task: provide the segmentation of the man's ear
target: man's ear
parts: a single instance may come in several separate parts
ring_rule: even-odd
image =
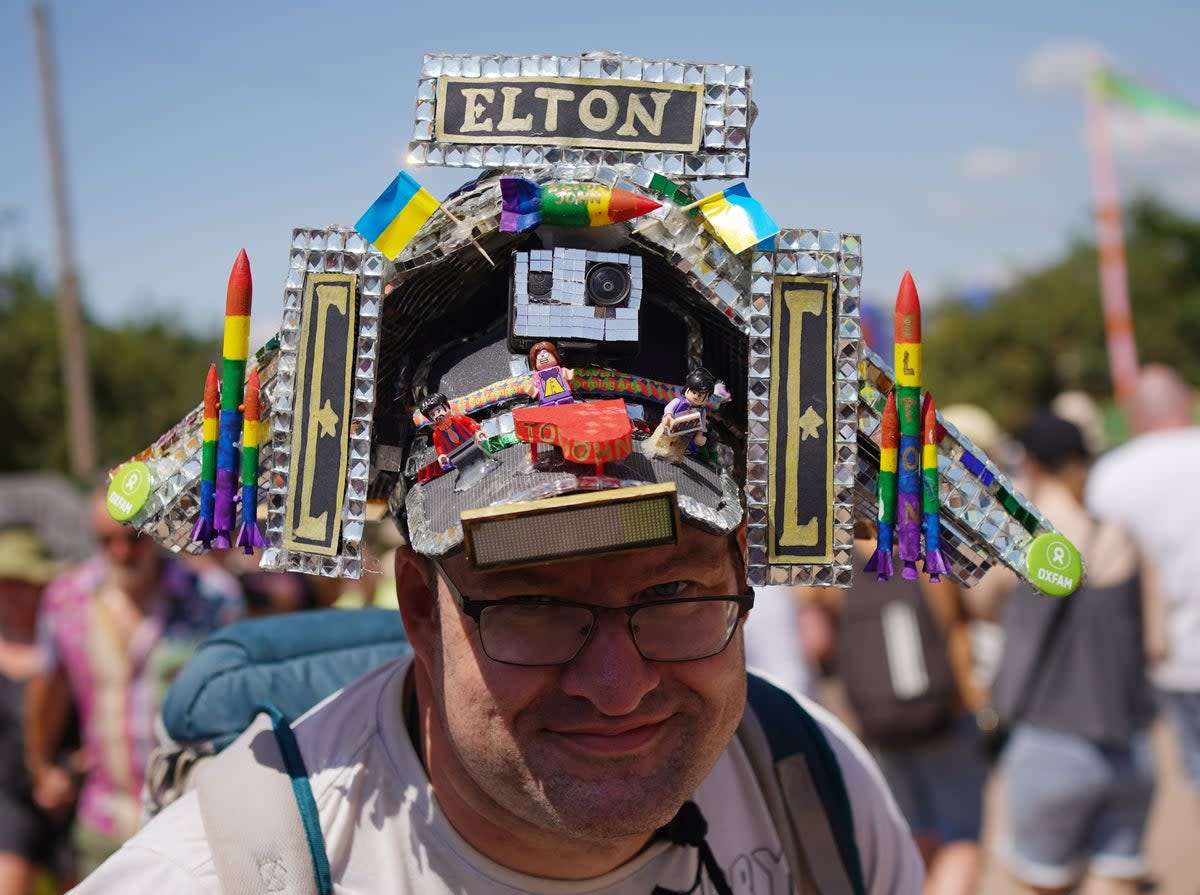
[[[439,622],[436,585],[428,560],[404,544],[395,550],[395,568],[397,600],[406,635],[418,655],[428,656],[439,636],[437,632]]]

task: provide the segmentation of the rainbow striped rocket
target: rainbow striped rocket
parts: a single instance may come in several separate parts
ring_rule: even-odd
[[[255,548],[264,548],[266,543],[258,526],[256,517],[258,501],[257,495],[261,418],[260,384],[256,367],[249,374],[246,385],[243,412],[244,418],[241,451],[241,524],[236,543],[247,555],[252,554]]]
[[[214,513],[215,543],[220,549],[233,546],[232,536],[235,525],[235,508],[239,460],[237,442],[242,430],[242,415],[238,399],[242,398],[245,370],[249,348],[249,330],[252,299],[252,276],[246,251],[242,249],[234,262],[227,288],[224,330],[220,412],[218,426],[216,484]]]
[[[932,394],[927,392],[922,410],[923,424],[922,472],[923,486],[922,526],[924,535],[924,570],[932,583],[939,581],[941,575],[948,573],[949,567],[940,549],[938,459],[938,449],[940,433]]]
[[[210,364],[204,388],[202,432],[202,458],[199,513],[191,533],[192,539],[200,542],[205,549],[209,548],[215,535],[214,516],[218,424],[217,413],[219,388],[216,364]]]
[[[922,485],[921,470],[921,448],[922,422],[920,414],[921,392],[921,314],[919,300],[911,274],[906,270],[896,299],[894,327],[895,392],[897,400],[900,434],[898,463],[897,536],[903,577],[910,580],[917,578],[916,564],[921,556]]]
[[[877,547],[863,571],[876,571],[881,582],[887,580],[893,573],[892,553],[896,514],[899,426],[895,391],[888,393],[881,423],[880,462],[877,484]]]
[[[661,203],[628,191],[609,187],[602,184],[561,182],[542,185],[522,177],[502,177],[500,181],[502,195],[501,232],[521,232],[543,224],[577,227],[597,227],[635,218],[659,208]]]

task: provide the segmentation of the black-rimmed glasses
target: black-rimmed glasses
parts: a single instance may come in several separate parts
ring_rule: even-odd
[[[437,563],[432,564],[463,612],[477,623],[483,652],[495,662],[524,666],[550,666],[570,663],[581,651],[598,625],[600,613],[623,613],[634,644],[643,660],[657,662],[687,662],[709,657],[724,651],[736,631],[738,621],[753,607],[754,593],[748,589],[743,595],[670,598],[618,607],[609,607],[539,596],[516,596],[498,600],[476,600],[463,595]]]

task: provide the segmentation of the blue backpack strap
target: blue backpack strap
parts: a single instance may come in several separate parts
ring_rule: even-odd
[[[260,705],[259,710],[269,716],[274,734],[290,781],[312,861],[316,885],[319,895],[332,895],[331,873],[315,800],[306,768],[290,723],[272,703]]]
[[[759,721],[768,742],[773,761],[777,764],[794,755],[803,754],[810,767],[812,780],[829,822],[844,869],[856,894],[866,895],[860,857],[856,842],[851,804],[839,763],[820,726],[795,698],[785,691],[761,678],[750,673],[748,677],[748,703]]]

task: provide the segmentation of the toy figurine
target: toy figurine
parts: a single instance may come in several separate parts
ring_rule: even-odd
[[[451,414],[449,402],[445,395],[438,391],[424,398],[420,405],[421,412],[433,425],[432,438],[439,462],[444,470],[456,469],[455,459],[459,459],[483,440],[483,435],[478,424],[470,416]]]
[[[706,443],[706,404],[716,388],[715,378],[705,368],[699,368],[689,373],[685,381],[683,396],[675,398],[667,404],[661,421],[648,440],[649,451],[656,456],[679,462],[687,450],[696,450]]]
[[[528,391],[531,397],[537,398],[541,406],[575,403],[570,383],[574,376],[574,370],[561,365],[559,353],[554,343],[549,341],[539,341],[529,349],[529,360],[532,371],[530,384]]]

